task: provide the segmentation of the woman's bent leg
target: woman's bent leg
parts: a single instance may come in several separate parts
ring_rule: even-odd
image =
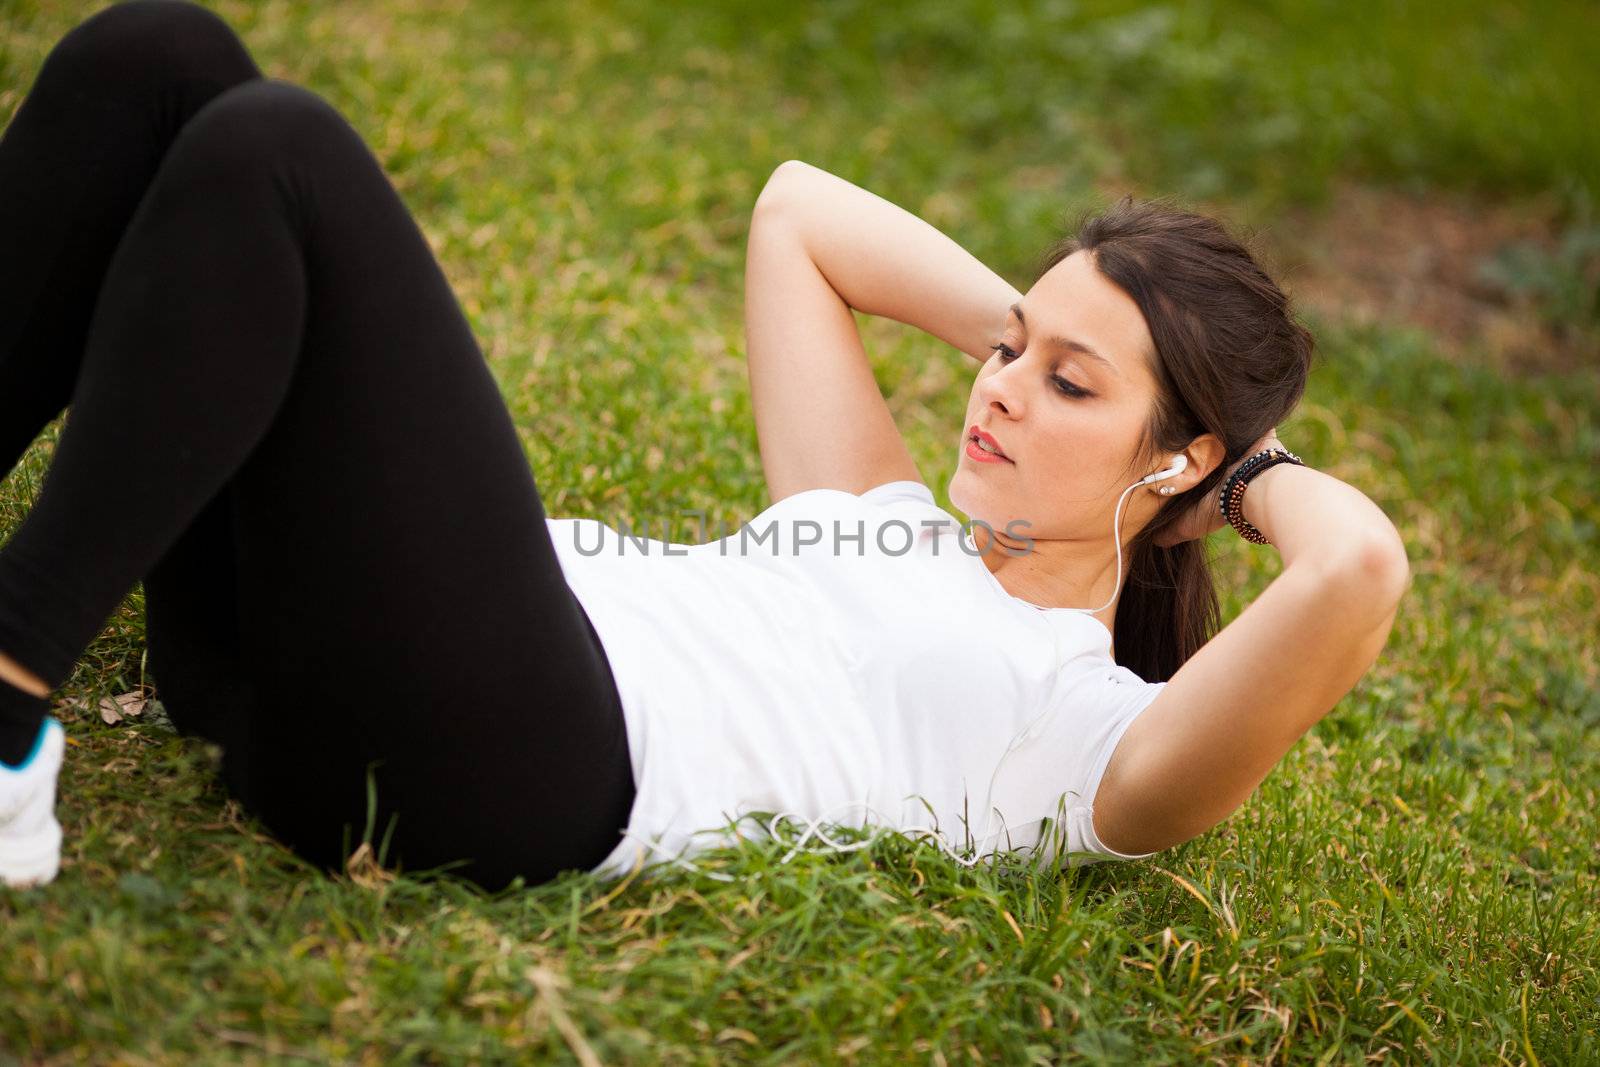
[[[620,838],[634,787],[619,700],[602,647],[563,577],[522,445],[458,304],[420,232],[371,153],[341,116],[312,92],[262,79],[222,92],[180,132],[114,255],[94,315],[69,419],[35,507],[0,556],[0,647],[56,685],[130,585],[155,565],[213,501],[224,500],[233,539],[241,656],[260,701],[227,759],[246,802],[302,855],[337,865],[372,819],[375,843],[390,834],[387,860],[414,869],[464,861],[461,873],[491,887],[597,865]]]
[[[43,426],[62,412],[76,382],[91,313],[111,256],[175,135],[200,107],[226,88],[262,76],[243,44],[219,16],[188,0],[124,0],[89,17],[56,43],[0,141],[0,231],[9,253],[0,259],[0,477],[4,476]],[[235,614],[219,583],[192,585],[176,580],[179,572],[195,572],[212,523],[175,545],[165,566],[152,573],[146,589],[165,610],[149,627],[153,659],[164,658],[171,645],[180,645],[190,672],[219,677],[234,657],[221,622]],[[25,700],[0,683],[0,762],[16,763],[32,748],[47,702]],[[178,626],[204,611],[217,617],[207,625]]]
[[[0,260],[0,477],[10,470],[30,441],[65,407],[75,382],[92,309],[111,256],[173,138],[198,109],[224,89],[262,75],[237,36],[218,15],[187,0],[124,0],[89,17],[55,44],[0,141],[0,237],[8,251]]]
[[[149,672],[159,687],[159,695],[177,730],[231,747],[239,744],[239,730],[252,712],[256,698],[241,651],[231,491],[226,488],[204,508],[143,579]]]

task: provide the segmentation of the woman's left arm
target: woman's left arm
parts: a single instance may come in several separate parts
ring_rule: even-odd
[[[1375,661],[1387,639],[1410,574],[1404,545],[1390,520],[1370,499],[1342,481],[1309,467],[1280,462],[1253,477],[1244,496],[1244,515],[1280,551],[1284,568],[1260,595],[1184,664],[1124,734],[1108,764],[1094,800],[1095,834],[1117,852],[1144,853],[1178,845],[1219,823],[1244,802],[1298,738],[1336,705]]]

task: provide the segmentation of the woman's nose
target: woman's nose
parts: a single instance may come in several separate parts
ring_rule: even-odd
[[[1015,363],[995,370],[980,382],[980,399],[985,407],[995,409],[1000,412],[1013,417],[1021,413],[1022,403],[1020,384],[1018,376],[1012,373]]]

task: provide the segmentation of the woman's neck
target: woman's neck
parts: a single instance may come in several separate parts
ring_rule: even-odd
[[[1111,603],[1093,616],[1114,632],[1115,613],[1120,600],[1115,553],[1108,555],[1103,546],[1079,541],[1034,539],[1027,547],[994,539],[982,525],[974,525],[971,532],[982,561],[1010,595],[1043,608],[1097,608],[1111,598]],[[1124,549],[1122,571],[1125,585],[1128,552]]]

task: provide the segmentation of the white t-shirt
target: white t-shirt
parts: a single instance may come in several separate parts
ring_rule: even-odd
[[[784,497],[734,533],[696,545],[660,540],[624,522],[625,533],[594,519],[547,519],[565,576],[601,639],[621,695],[637,793],[624,838],[593,873],[619,877],[645,852],[645,866],[737,840],[729,820],[746,836],[762,836],[766,824],[743,815],[784,812],[849,827],[932,828],[953,853],[972,858],[1014,849],[1043,862],[1125,856],[1101,845],[1092,826],[1092,803],[1101,775],[1122,732],[1166,684],[1146,682],[1110,658],[1111,633],[1086,612],[1039,608],[1009,594],[989,570],[958,518],[939,507],[921,482],[897,480],[859,494],[820,488]]]

